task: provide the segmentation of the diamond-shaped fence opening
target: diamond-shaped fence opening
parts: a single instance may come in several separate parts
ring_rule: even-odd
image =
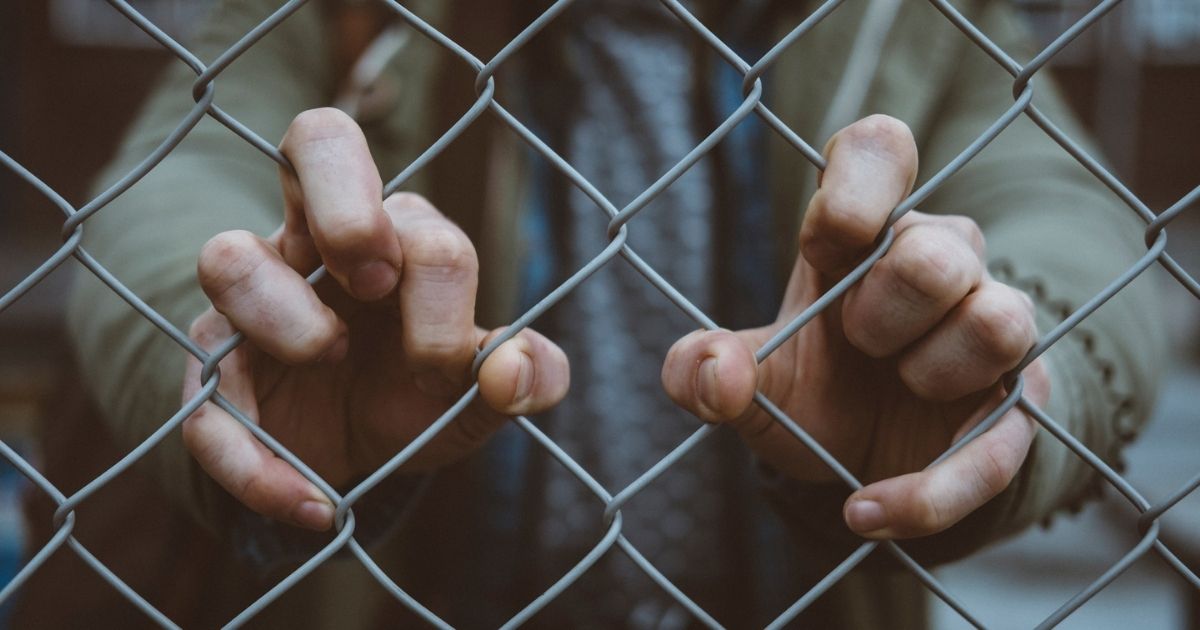
[[[9,600],[54,554],[73,553],[153,622],[167,628],[176,624],[95,556],[75,537],[76,508],[143,458],[206,402],[225,410],[265,446],[319,488],[336,507],[335,533],[234,617],[221,621],[231,628],[247,622],[335,556],[354,558],[389,596],[434,627],[450,627],[456,619],[404,590],[360,539],[355,511],[361,499],[413,458],[482,396],[476,381],[415,439],[349,487],[336,489],[220,392],[220,363],[245,341],[240,332],[206,351],[89,254],[82,242],[89,222],[154,170],[208,117],[287,171],[293,166],[274,144],[221,108],[222,73],[281,24],[307,9],[305,0],[286,1],[212,60],[201,60],[126,0],[109,0],[113,9],[196,74],[190,95],[195,104],[134,167],[93,198],[74,206],[9,155],[0,152],[0,164],[61,210],[63,245],[0,297],[1,313],[71,258],[96,277],[145,320],[202,364],[200,389],[101,474],[68,496],[11,447],[0,441],[0,455],[56,504],[53,538],[33,553],[0,593],[0,603]],[[740,99],[696,135],[699,142],[634,197],[615,203],[576,167],[565,149],[556,150],[523,119],[524,102],[498,90],[496,77],[515,65],[514,58],[576,2],[559,0],[537,15],[491,58],[480,58],[447,35],[410,3],[380,0],[378,7],[395,20],[408,38],[423,38],[441,48],[451,61],[472,71],[475,100],[449,128],[429,134],[430,144],[398,172],[383,174],[385,198],[400,190],[480,120],[488,120],[594,205],[594,211],[606,220],[606,244],[542,295],[477,352],[472,368],[475,375],[485,359],[608,266],[626,265],[699,327],[715,331],[721,324],[670,282],[628,243],[639,214],[654,213],[653,203],[702,160],[729,143],[733,131],[753,118],[788,146],[796,170],[809,163],[824,171],[825,159],[816,148],[826,137],[802,138],[772,106],[773,67],[794,46],[851,3],[840,0],[815,1],[778,42],[754,42],[765,54],[745,59],[691,3],[668,0],[642,2],[672,17],[693,44],[742,77]],[[1200,486],[1197,476],[1170,490],[1155,489],[1153,502],[1067,428],[1025,396],[1023,371],[1151,267],[1162,267],[1189,294],[1200,299],[1200,284],[1166,252],[1167,227],[1200,199],[1200,187],[1159,211],[1148,206],[1099,160],[1039,108],[1040,72],[1078,37],[1099,25],[1120,0],[1106,0],[1083,9],[1041,50],[1026,60],[994,43],[954,2],[929,0],[945,21],[961,32],[960,44],[976,47],[1012,77],[1011,96],[1002,113],[978,127],[956,155],[895,206],[871,253],[755,350],[760,364],[864,279],[896,241],[894,225],[959,173],[1018,121],[1032,122],[1115,196],[1143,223],[1145,250],[1140,258],[1090,299],[1070,306],[1003,381],[1007,395],[967,434],[934,462],[940,462],[990,429],[1011,409],[1020,409],[1042,428],[1040,440],[1058,440],[1139,513],[1137,545],[1121,551],[1105,570],[1080,584],[1078,593],[1042,622],[1044,628],[1060,623],[1144,556],[1157,555],[1192,588],[1200,589],[1200,579],[1163,534],[1160,518]],[[721,429],[715,424],[703,424],[623,487],[607,487],[530,417],[518,416],[514,421],[525,447],[543,452],[592,498],[600,534],[575,563],[497,625],[514,628],[532,620],[609,554],[623,554],[677,607],[700,626],[741,625],[737,619],[718,619],[674,576],[662,572],[624,529],[623,507],[683,460],[697,457],[696,447]],[[775,614],[768,627],[784,627],[864,561],[883,557],[918,580],[968,624],[979,628],[990,624],[955,596],[955,584],[943,584],[902,544],[864,540],[831,571]],[[776,402],[759,391],[753,404],[808,449],[849,489],[861,489],[864,483]],[[869,10],[879,21],[895,20],[898,2],[874,2]],[[844,72],[875,72],[852,57]],[[853,45],[877,50],[881,43],[867,36]],[[322,267],[307,278],[314,285],[327,275]],[[484,186],[485,182],[461,181],[461,186]],[[401,41],[392,52],[406,54]]]

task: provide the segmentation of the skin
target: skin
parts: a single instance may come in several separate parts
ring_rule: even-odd
[[[801,225],[800,250],[779,317],[767,327],[738,331],[698,331],[678,340],[665,359],[661,380],[670,398],[705,422],[729,423],[755,453],[786,474],[805,480],[830,480],[833,473],[750,401],[757,388],[795,419],[868,486],[849,497],[843,514],[850,529],[871,539],[930,535],[949,527],[1004,489],[1016,474],[1035,435],[1035,423],[1016,409],[952,457],[928,470],[921,470],[1004,397],[998,380],[1020,360],[1036,339],[1033,304],[1023,293],[990,279],[984,267],[984,237],[969,218],[908,213],[898,224],[893,248],[845,296],[786,342],[760,366],[753,352],[868,254],[891,209],[909,193],[917,172],[917,150],[907,127],[891,118],[872,115],[837,133],[825,149],[829,164]],[[305,111],[293,121],[280,147],[296,171],[280,173],[286,206],[284,226],[266,239],[241,231],[218,234],[201,251],[197,275],[213,306],[195,320],[190,334],[207,349],[240,329],[249,340],[222,362],[221,392],[335,486],[374,470],[437,418],[467,387],[472,354],[491,335],[473,324],[478,264],[471,241],[422,197],[400,193],[382,201],[382,184],[362,133],[351,119],[334,109]],[[437,469],[474,451],[512,415],[544,412],[567,395],[568,359],[555,344],[528,329],[489,355],[478,375],[482,398],[405,466],[409,472]],[[245,506],[273,518],[321,531],[332,525],[333,507],[320,492],[218,407],[207,403],[184,423],[184,442],[206,471]],[[1049,380],[1039,362],[1026,369],[1026,396],[1041,406],[1049,396]],[[185,398],[198,392],[200,364],[192,360],[185,378]],[[331,276],[313,290],[303,279],[321,263]]]
[[[280,146],[296,172],[280,172],[285,201],[285,224],[267,239],[239,231],[221,233],[205,244],[198,261],[198,279],[213,306],[194,321],[190,336],[208,350],[238,329],[248,341],[222,361],[221,392],[335,487],[374,470],[429,425],[466,389],[473,352],[493,335],[473,324],[478,268],[475,249],[463,232],[420,196],[399,193],[382,201],[382,183],[361,131],[347,115],[329,108],[301,113],[290,126]],[[409,472],[426,471],[448,464],[475,450],[512,415],[542,412],[565,396],[569,379],[568,361],[562,351],[538,333],[528,329],[495,349],[478,373],[482,403],[473,405],[402,469]],[[321,531],[332,526],[333,508],[328,499],[220,408],[207,403],[183,424],[184,442],[205,470],[236,498],[258,513]],[[192,359],[185,378],[184,397],[194,396],[200,385],[200,364]],[[323,262],[332,280],[311,288],[303,278]]]

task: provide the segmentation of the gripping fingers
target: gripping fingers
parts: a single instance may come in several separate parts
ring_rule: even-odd
[[[265,516],[315,530],[325,530],[331,526],[334,510],[329,500],[311,483],[257,440],[246,428],[227,412],[211,402],[206,402],[181,425],[185,446],[205,471],[236,499],[252,510]],[[257,404],[254,394],[254,381],[244,350],[239,348],[222,360],[219,392],[252,420],[257,420]],[[193,323],[190,336],[205,350],[211,351],[235,333],[227,319],[210,309]],[[185,403],[200,391],[202,365],[193,357],[189,357],[183,389]]]
[[[918,161],[916,145],[910,130],[901,122],[888,116],[874,115],[863,119],[838,132],[827,145],[828,165],[821,176],[819,189],[813,197],[805,214],[800,233],[800,250],[806,261],[819,271],[828,274],[839,274],[868,251],[892,210],[909,192],[916,177]]]
[[[940,463],[925,470],[876,482],[852,494],[844,505],[843,516],[850,529],[867,538],[877,539],[910,538],[934,534],[950,527],[1003,491],[1014,479],[1026,457],[1036,432],[1036,424],[1018,408],[1014,406],[995,425]],[[1025,371],[1026,381],[1025,397],[1038,406],[1043,406],[1049,397],[1049,382],[1040,361],[1034,363]],[[997,394],[976,415],[975,422],[979,422],[1003,397]],[[973,424],[967,423],[960,435]]]
[[[953,400],[984,389],[996,383],[1003,374],[1017,365],[1036,341],[1036,327],[1033,303],[1023,292],[995,281],[987,280],[954,308],[942,323],[900,358],[899,371],[901,378],[914,393],[931,400]]]
[[[983,263],[973,244],[958,231],[943,223],[949,218],[923,215],[914,212],[905,218],[917,219],[899,232],[890,250],[846,296],[842,316],[845,335],[854,346],[877,359],[897,352],[933,328],[982,278],[984,271]]]
[[[385,204],[403,251],[405,266],[398,294],[403,346],[409,365],[417,372],[435,370],[455,383],[463,379],[476,347],[475,307],[479,265],[474,247],[466,234],[419,195],[402,193],[390,197]]]
[[[502,414],[511,416],[537,413],[547,410],[562,400],[569,387],[570,374],[568,360],[564,352],[555,344],[536,331],[526,329],[496,348],[481,365],[478,377],[481,395],[490,408]],[[505,329],[501,328],[493,331],[484,338],[479,347],[485,346]]]
[[[307,110],[296,117],[285,134],[280,150],[293,164],[295,172],[281,171],[285,202],[285,227],[281,239],[281,251],[292,266],[306,271],[311,263],[313,245],[329,271],[348,293],[361,300],[372,301],[387,295],[397,284],[402,262],[400,248],[390,222],[382,207],[382,183],[363,133],[351,117],[335,108]]]
[[[259,348],[285,363],[298,364],[324,357],[333,360],[340,358],[349,347],[346,326],[331,309],[320,301],[311,286],[281,258],[277,251],[259,237],[243,230],[218,234],[203,247],[198,261],[198,275],[201,286],[216,310],[223,314]]]

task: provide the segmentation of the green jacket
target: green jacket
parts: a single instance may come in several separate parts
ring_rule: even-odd
[[[849,1],[792,46],[763,78],[767,104],[798,134],[818,148],[837,127],[869,113],[887,113],[909,124],[919,144],[924,179],[960,152],[1012,103],[1011,78],[927,3],[903,1],[878,50],[855,62],[868,71],[860,85],[843,85],[852,46],[863,27],[868,2]],[[1038,304],[1041,331],[1048,330],[1119,274],[1143,251],[1142,226],[1133,213],[1023,116],[922,205],[925,212],[965,214],[977,220],[986,235],[992,274],[1030,293]],[[280,224],[282,203],[274,163],[215,122],[205,119],[161,165],[85,224],[84,247],[143,299],[183,330],[208,305],[195,280],[195,262],[201,245],[219,231],[244,228],[266,235]],[[1047,411],[1093,450],[1111,462],[1147,418],[1154,399],[1163,345],[1151,280],[1139,279],[1046,354],[1055,387]],[[513,319],[521,238],[517,229],[527,185],[521,141],[485,113],[477,124],[410,184],[466,229],[478,246],[481,264],[481,324],[494,325]],[[131,448],[178,409],[185,353],[89,274],[79,273],[70,302],[69,325],[87,383],[117,440]],[[297,112],[331,103],[334,92],[329,36],[317,5],[298,11],[230,66],[216,81],[216,103],[270,142],[277,142]],[[384,115],[361,121],[385,180],[408,163],[463,111],[472,98],[470,69],[414,32],[403,51],[391,61],[383,76],[395,100]],[[1044,519],[1094,490],[1097,475],[1042,430],[1017,481],[979,513],[930,541],[916,553],[933,561],[955,558]],[[224,528],[229,499],[188,457],[176,430],[142,462],[179,506],[215,532]],[[128,171],[168,134],[191,106],[192,72],[177,62],[169,70],[98,183],[103,186]],[[792,264],[801,211],[815,187],[815,168],[777,137],[769,143],[770,190],[779,242],[781,279]],[[497,3],[425,1],[410,3],[411,8],[481,55],[491,54],[512,34]],[[211,60],[265,17],[277,3],[264,0],[222,1],[189,47],[203,60]],[[841,589],[848,626],[881,622],[896,628],[904,600],[890,576]],[[967,16],[1018,61],[1034,56],[1026,34],[1008,6],[998,1],[965,3]],[[1047,76],[1038,76],[1034,102],[1076,140],[1085,137]],[[289,608],[293,614],[322,604],[325,574],[346,585],[345,568],[332,567],[305,581]],[[784,9],[779,17],[777,39],[804,18],[801,10]],[[837,511],[811,516],[798,530],[840,523]],[[514,99],[500,67],[498,100]],[[830,113],[835,97],[848,108]],[[891,600],[874,589],[891,589]]]

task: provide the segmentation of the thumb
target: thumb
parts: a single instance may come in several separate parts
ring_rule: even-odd
[[[878,539],[909,538],[931,535],[947,529],[1003,491],[1015,477],[1026,457],[1036,431],[1034,423],[1018,408],[1012,408],[990,429],[941,462],[925,470],[876,482],[852,494],[844,505],[843,516],[849,528],[865,538]]]
[[[570,385],[570,370],[568,358],[556,344],[533,329],[524,329],[515,336],[498,346],[481,365],[478,376],[481,396],[491,409],[508,416],[540,413],[553,407],[565,397]],[[497,328],[482,338],[478,346],[484,348],[507,328]]]
[[[749,337],[754,331],[733,332],[726,330],[702,330],[693,332],[677,341],[669,351],[662,368],[662,383],[667,394],[674,402],[706,422],[722,422],[735,421],[744,415],[751,403],[758,385],[759,371]]]

